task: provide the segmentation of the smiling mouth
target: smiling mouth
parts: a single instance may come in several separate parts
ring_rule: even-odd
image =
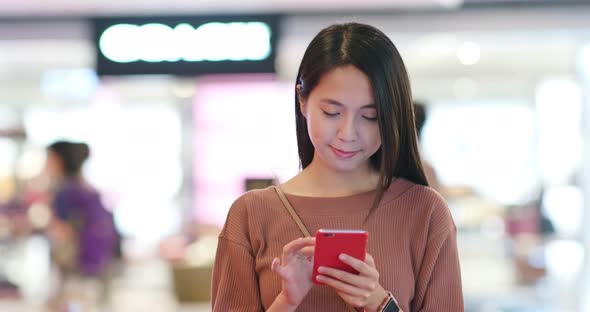
[[[344,151],[336,148],[332,146],[330,146],[335,155],[341,158],[351,158],[356,155],[359,151]]]

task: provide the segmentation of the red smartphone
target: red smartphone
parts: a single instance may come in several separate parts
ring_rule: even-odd
[[[316,232],[316,237],[312,277],[312,281],[316,284],[324,284],[316,280],[318,273],[317,269],[322,266],[329,267],[357,274],[358,272],[350,266],[339,259],[339,255],[343,253],[365,262],[366,250],[366,246],[368,239],[368,232],[361,230],[339,230],[321,229]]]

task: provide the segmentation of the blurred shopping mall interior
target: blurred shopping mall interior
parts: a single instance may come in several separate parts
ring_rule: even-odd
[[[381,28],[398,47],[408,69],[415,99],[425,104],[428,119],[420,136],[422,156],[435,168],[440,184],[438,190],[447,201],[456,222],[466,311],[471,312],[590,312],[590,113],[590,1],[546,0],[354,0],[324,1],[296,0],[138,1],[0,0],[0,311],[46,311],[61,279],[52,251],[57,237],[46,172],[47,145],[59,140],[86,142],[92,153],[82,169],[85,177],[100,193],[105,208],[112,213],[120,237],[117,260],[109,276],[105,299],[84,295],[104,286],[102,282],[72,281],[81,294],[67,304],[67,311],[210,311],[210,278],[218,234],[232,202],[243,192],[289,179],[299,171],[293,108],[294,82],[305,47],[320,29],[335,22],[358,21]]]

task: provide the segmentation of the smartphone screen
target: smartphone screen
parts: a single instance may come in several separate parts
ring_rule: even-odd
[[[363,261],[365,261],[366,251],[366,246],[368,239],[368,232],[361,230],[339,230],[321,229],[316,232],[316,242],[315,247],[312,280],[315,284],[324,284],[315,279],[318,274],[317,269],[322,266],[329,267],[349,272],[358,274],[357,271],[339,259],[339,255],[343,253]]]

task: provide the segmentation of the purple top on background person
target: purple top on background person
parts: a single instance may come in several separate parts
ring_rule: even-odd
[[[78,264],[80,273],[87,275],[99,275],[105,271],[112,260],[114,256],[114,252],[118,237],[114,224],[112,213],[105,209],[100,197],[99,193],[84,183],[73,179],[70,179],[63,182],[56,192],[53,205],[57,216],[72,226],[77,237],[78,245]]]
[[[118,234],[115,228],[112,213],[105,208],[101,200],[100,195],[94,188],[84,181],[81,172],[81,168],[90,155],[88,144],[63,141],[58,141],[48,146],[47,151],[46,171],[53,180],[55,185],[53,202],[54,214],[72,229],[77,241],[77,266],[81,274],[95,276],[105,273],[108,266],[115,256],[115,251],[118,241]]]

